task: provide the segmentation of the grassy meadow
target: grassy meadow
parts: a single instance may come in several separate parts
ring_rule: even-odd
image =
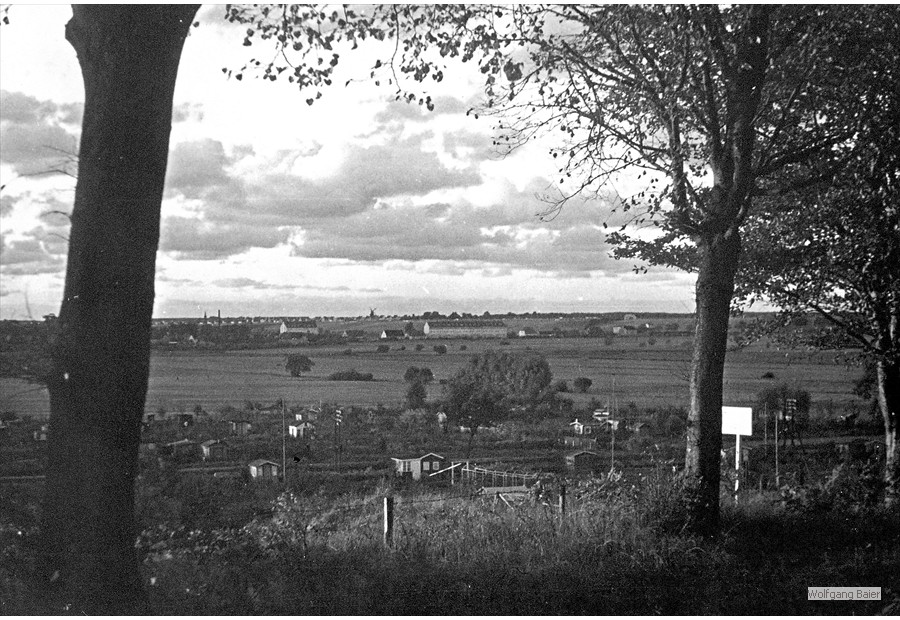
[[[153,351],[146,411],[190,411],[198,404],[210,412],[227,405],[239,406],[247,400],[269,404],[282,397],[289,403],[308,404],[320,401],[356,406],[401,405],[406,388],[402,375],[409,366],[430,367],[437,381],[429,386],[429,399],[440,398],[440,380],[450,378],[471,355],[489,348],[513,351],[530,349],[546,356],[555,380],[571,381],[584,375],[594,382],[588,394],[568,394],[577,407],[587,406],[592,399],[622,407],[633,401],[639,408],[688,405],[689,338],[658,338],[652,346],[645,337],[616,338],[611,345],[598,338],[551,338],[499,340],[415,340],[389,343],[390,351],[377,354],[377,341],[340,345],[242,351]],[[758,345],[730,351],[726,360],[725,403],[736,406],[750,406],[764,387],[785,382],[809,390],[813,402],[812,415],[836,415],[851,407],[862,407],[862,402],[850,393],[862,370],[835,360],[835,353],[777,349]],[[0,410],[41,417],[49,414],[47,390],[21,380],[0,378]],[[292,379],[283,367],[287,353],[305,354],[316,363],[311,372]],[[334,382],[326,379],[332,372],[351,369],[374,374],[374,382]],[[432,350],[436,344],[445,344],[449,352],[440,356]],[[775,378],[762,378],[768,372]]]

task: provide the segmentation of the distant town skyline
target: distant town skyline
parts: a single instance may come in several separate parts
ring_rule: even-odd
[[[627,174],[614,186],[600,188],[597,196],[572,200],[554,219],[537,217],[559,191],[556,164],[548,153],[549,142],[538,141],[504,158],[492,148],[493,121],[465,114],[479,100],[481,75],[470,66],[454,67],[442,84],[433,86],[434,112],[394,101],[392,91],[369,82],[366,54],[343,54],[338,79],[312,107],[290,83],[226,79],[222,67],[240,68],[251,56],[262,54],[264,43],[242,47],[241,28],[224,23],[222,6],[203,6],[185,48],[178,81],[157,273],[156,317],[198,316],[219,310],[230,316],[359,316],[376,306],[384,314],[420,314],[424,312],[693,312],[694,276],[654,267],[636,275],[634,262],[611,259],[602,224],[617,221],[610,211],[617,197],[633,191]],[[73,161],[80,130],[83,89],[75,53],[63,36],[71,8],[59,5],[15,5],[0,40],[0,235],[0,319],[26,319],[58,312],[62,294],[74,179]]]

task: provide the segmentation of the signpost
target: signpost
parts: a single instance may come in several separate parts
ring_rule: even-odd
[[[722,406],[722,434],[734,434],[736,439],[735,448],[735,486],[734,493],[735,503],[738,503],[739,481],[739,475],[741,455],[740,440],[741,435],[752,436],[752,408],[748,407],[730,407]]]

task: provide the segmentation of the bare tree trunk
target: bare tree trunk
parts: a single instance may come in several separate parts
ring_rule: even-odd
[[[182,48],[197,6],[76,5],[65,35],[77,52],[85,86],[85,105],[66,279],[49,389],[51,405],[49,457],[42,521],[42,573],[60,606],[77,613],[122,614],[146,612],[146,600],[135,550],[134,489],[141,424],[148,382],[156,252],[158,245],[161,203],[168,153],[174,87]]]
[[[740,241],[737,231],[728,234],[720,235],[700,247],[701,259],[696,288],[697,303],[694,348],[692,357],[690,381],[691,405],[688,419],[685,469],[689,484],[694,492],[693,518],[696,531],[710,535],[718,529],[720,472],[723,382],[731,299],[734,291],[734,280],[740,253]]]

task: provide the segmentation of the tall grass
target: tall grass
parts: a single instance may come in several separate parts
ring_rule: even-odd
[[[472,496],[467,488],[393,490],[388,486],[338,496],[284,493],[271,502],[270,509],[241,528],[177,528],[161,524],[145,531],[138,542],[154,612],[161,614],[311,615],[614,614],[872,614],[899,610],[900,528],[895,514],[864,506],[851,513],[816,501],[814,506],[783,503],[777,494],[746,496],[736,508],[723,499],[723,532],[717,539],[701,539],[688,534],[687,503],[675,477],[660,469],[635,486],[614,475],[569,486],[566,514],[560,514],[555,489],[523,499]],[[882,586],[881,602],[807,602],[808,586]],[[389,548],[382,541],[382,501],[388,493],[395,497],[394,539]],[[19,588],[4,589],[31,613],[45,612]],[[17,583],[3,571],[0,586]]]

